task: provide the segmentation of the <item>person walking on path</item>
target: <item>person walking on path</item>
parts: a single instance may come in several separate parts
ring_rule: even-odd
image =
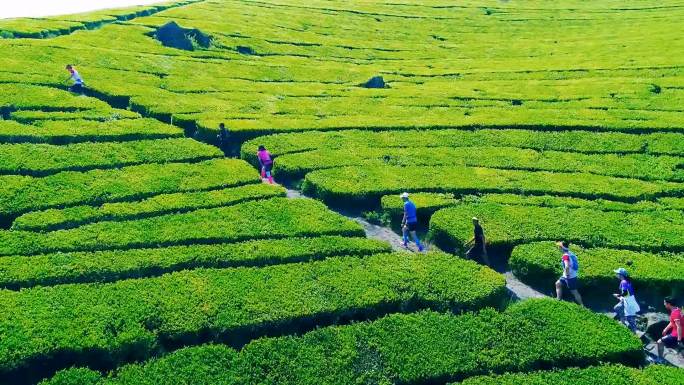
[[[403,241],[403,246],[408,249],[409,238],[409,232],[421,253],[424,249],[416,233],[418,225],[417,213],[417,209],[414,203],[409,198],[409,194],[405,192],[400,195],[400,197],[404,203],[404,213],[401,226],[402,227]]]
[[[273,178],[271,173],[273,164],[272,155],[267,151],[263,145],[259,145],[257,155],[261,169],[261,177],[268,179],[269,183],[273,184]]]
[[[85,83],[80,75],[76,69],[70,64],[66,65],[66,70],[71,74],[67,80],[73,80],[73,85],[68,88],[69,91],[76,93],[83,93],[85,85]]]
[[[481,258],[487,266],[491,266],[490,263],[486,247],[486,241],[483,229],[479,222],[479,219],[473,216],[472,221],[474,228],[474,237],[464,244],[465,248],[472,244],[466,253],[466,258],[471,259]]]
[[[620,301],[614,308],[617,317],[619,317],[621,323],[625,324],[632,332],[636,333],[636,314],[641,310],[635,297],[634,289],[630,278],[625,268],[614,269],[617,277],[620,281],[618,294],[614,294],[612,295]]]
[[[229,151],[230,153],[229,142],[230,134],[226,128],[224,123],[220,123],[219,126],[219,131],[217,135],[217,139],[219,146],[220,149],[228,156],[230,156]]]
[[[571,293],[574,296],[575,300],[578,304],[583,306],[582,298],[578,291],[578,281],[577,277],[579,269],[579,263],[576,255],[569,250],[569,242],[565,241],[557,242],[557,244],[559,249],[562,253],[561,263],[563,270],[562,276],[555,282],[557,299],[562,301],[563,295],[563,287],[566,287]]]
[[[658,357],[660,363],[664,362],[664,347],[675,349],[681,344],[683,335],[682,330],[682,317],[680,308],[676,306],[674,299],[671,297],[664,298],[664,306],[670,313],[670,322],[664,329],[662,333],[663,337],[657,341]]]

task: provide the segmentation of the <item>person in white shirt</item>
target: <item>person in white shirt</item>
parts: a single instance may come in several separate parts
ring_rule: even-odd
[[[77,70],[70,64],[66,66],[66,70],[70,72],[70,77],[66,80],[73,80],[73,85],[69,87],[69,91],[76,93],[82,93],[84,89],[85,85],[83,80]]]

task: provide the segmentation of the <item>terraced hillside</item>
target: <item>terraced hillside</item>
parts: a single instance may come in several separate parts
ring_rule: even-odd
[[[631,4],[617,1],[407,1],[195,0],[42,19],[0,20],[0,278],[0,384],[433,384],[544,383],[571,375],[588,384],[595,377],[608,384],[684,381],[682,369],[646,367],[642,342],[616,321],[573,304],[548,299],[511,301],[503,270],[548,294],[559,271],[554,239],[577,242],[583,296],[599,300],[614,290],[613,268],[628,266],[644,308],[656,312],[662,295],[684,294],[684,79],[683,2],[642,0]],[[342,212],[385,211],[396,225],[403,209],[397,193],[411,191],[423,229],[440,250],[422,254],[393,250],[389,243],[367,237],[363,226]],[[481,218],[498,271],[463,257],[463,243],[471,237],[473,215]],[[264,144],[275,157],[275,186],[261,181],[254,153]],[[67,91],[65,64],[74,64],[87,83],[83,95]],[[229,126],[230,144],[219,150],[216,138],[220,121]],[[299,189],[311,198],[295,198],[283,185]],[[367,80],[382,75],[384,87],[368,87]]]

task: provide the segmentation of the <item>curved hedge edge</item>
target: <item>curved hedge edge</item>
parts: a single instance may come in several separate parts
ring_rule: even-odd
[[[539,299],[515,304],[501,313],[488,309],[457,315],[422,311],[410,314],[392,314],[379,319],[342,326],[325,327],[302,335],[263,339],[250,342],[239,352],[223,345],[207,345],[185,348],[147,362],[127,365],[102,378],[102,384],[110,385],[148,381],[159,383],[192,383],[193,376],[209,383],[228,385],[267,383],[285,385],[312,384],[330,385],[363,383],[424,385],[445,383],[482,375],[598,365],[603,362],[640,366],[645,356],[638,338],[612,320],[572,304],[548,299]],[[72,369],[59,374],[55,381],[46,381],[42,385],[71,385],[70,379],[79,377],[92,378],[93,372]]]
[[[462,382],[449,384],[450,385],[498,385],[502,384],[511,385],[553,384],[558,385],[593,385],[597,384],[608,385],[624,385],[628,384],[639,385],[653,385],[675,383],[684,383],[684,370],[680,368],[658,365],[651,365],[643,369],[627,367],[617,364],[609,364],[585,368],[573,368],[549,371],[542,371],[527,373],[514,373],[475,377],[467,379]]]
[[[256,200],[287,196],[285,189],[279,186],[252,183],[240,186],[221,189],[212,189],[204,191],[172,193],[155,195],[149,198],[139,201],[106,203],[100,206],[75,206],[63,209],[49,209],[26,213],[14,220],[10,230],[23,231],[52,231],[69,229],[96,222],[135,220],[170,214],[179,214],[201,209],[225,207]],[[173,204],[176,199],[178,204]]]
[[[385,242],[364,238],[355,238],[336,236],[323,236],[314,238],[291,238],[247,241],[239,243],[208,245],[176,246],[150,249],[135,249],[119,251],[82,252],[27,256],[14,256],[0,257],[0,270],[4,272],[0,278],[0,288],[15,290],[36,286],[47,286],[72,283],[112,282],[125,279],[153,277],[176,271],[201,268],[263,267],[271,265],[313,261],[339,256],[362,256],[391,252],[391,246]]]
[[[536,196],[551,195],[587,199],[605,199],[627,203],[635,203],[639,201],[678,195],[684,190],[684,184],[668,182],[648,182],[634,179],[610,177],[591,174],[536,171],[505,170],[476,167],[424,167],[370,166],[368,167],[342,167],[329,170],[321,170],[308,173],[302,182],[302,189],[306,195],[318,197],[329,205],[340,207],[352,207],[375,208],[380,206],[381,197],[385,195],[398,194],[404,191],[442,193],[451,193],[459,195],[490,194],[518,194],[523,193]],[[573,183],[558,184],[554,180],[572,180]]]
[[[441,249],[454,253],[460,253],[464,251],[463,243],[473,237],[471,218],[475,216],[479,218],[484,229],[490,254],[508,258],[514,246],[526,243],[555,240],[565,240],[591,247],[605,247],[654,252],[684,252],[684,238],[681,231],[684,227],[684,218],[679,211],[674,210],[635,212],[634,213],[601,211],[579,208],[524,206],[501,205],[495,204],[468,204],[464,203],[437,211],[432,217],[430,223],[430,234]]]
[[[293,265],[259,268],[207,269],[179,272],[156,278],[123,281],[100,285],[69,285],[0,293],[7,311],[0,323],[18,325],[12,338],[0,341],[0,355],[12,357],[1,361],[0,381],[16,381],[43,377],[56,370],[77,364],[99,369],[109,369],[122,363],[150,358],[162,352],[212,341],[239,347],[257,338],[306,332],[316,327],[378,318],[394,312],[408,312],[424,309],[460,312],[491,306],[501,307],[507,298],[504,278],[498,273],[469,261],[461,261],[445,254],[418,255],[400,253],[375,255],[364,258],[346,257]],[[62,307],[51,309],[37,319],[30,305],[58,299],[63,298]],[[23,340],[20,352],[7,346]],[[104,346],[97,343],[106,337],[109,342]],[[298,289],[286,286],[298,281]],[[92,317],[99,318],[98,322],[86,322]],[[200,291],[191,283],[203,284]],[[113,323],[116,333],[105,325]],[[49,347],[40,341],[53,341]],[[355,295],[362,289],[367,295]],[[101,306],[109,309],[103,315]],[[248,306],[240,305],[247,300]]]
[[[570,246],[577,255],[580,262],[579,279],[582,287],[597,293],[604,293],[609,300],[609,293],[618,293],[618,282],[613,271],[621,266],[627,269],[633,281],[636,292],[636,297],[640,302],[655,304],[659,303],[663,297],[670,295],[678,297],[684,294],[684,254],[658,254],[606,248],[584,248],[578,245]],[[545,286],[549,287],[561,274],[559,253],[553,241],[519,245],[514,248],[509,261],[511,269],[518,278],[527,283],[537,287]]]

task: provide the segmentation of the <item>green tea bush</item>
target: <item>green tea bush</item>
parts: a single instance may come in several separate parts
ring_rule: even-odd
[[[568,303],[544,299],[520,302],[499,313],[490,309],[462,315],[442,314],[426,311],[413,314],[394,314],[372,322],[323,328],[298,336],[261,339],[250,343],[239,352],[222,345],[208,345],[186,348],[143,364],[128,365],[101,379],[98,384],[128,384],[148,382],[158,384],[195,383],[199,378],[201,383],[223,385],[256,384],[300,385],[314,383],[324,385],[357,384],[412,384],[443,383],[486,374],[512,372],[526,372],[534,370],[615,363],[638,365],[644,360],[641,342],[625,328],[606,317]],[[74,378],[91,379],[93,374],[83,369],[69,369],[41,385],[71,385]],[[660,369],[645,369],[656,376]]]
[[[633,134],[584,131],[542,131],[511,129],[482,129],[474,130],[452,129],[435,129],[431,130],[405,130],[383,131],[356,130],[334,131],[309,131],[301,133],[288,133],[265,136],[247,141],[242,145],[242,158],[255,163],[258,145],[265,145],[274,156],[319,150],[342,150],[346,148],[381,148],[392,149],[430,147],[513,147],[543,151],[551,150],[590,154],[609,154],[646,153],[658,155],[684,155],[684,135],[675,133],[658,133],[637,135]]]
[[[133,202],[106,203],[100,206],[76,206],[63,209],[52,209],[30,212],[17,218],[12,225],[12,230],[41,231],[51,231],[76,227],[93,222],[130,220],[173,213],[180,213],[205,208],[210,208],[233,205],[252,200],[265,199],[280,196],[285,196],[285,188],[268,184],[250,184],[231,188],[216,190],[183,193],[161,194],[141,201]]]
[[[4,271],[0,279],[0,287],[14,289],[39,285],[44,286],[69,283],[103,282],[157,275],[169,272],[202,267],[219,267],[262,266],[322,259],[335,256],[368,255],[392,251],[389,244],[371,239],[335,236],[323,236],[312,238],[293,238],[245,241],[246,242],[209,245],[175,246],[160,248],[61,253],[29,256],[12,256],[0,257],[0,270]]]
[[[659,365],[652,365],[642,369],[632,368],[620,365],[602,365],[582,369],[578,368],[550,371],[541,371],[529,373],[521,373],[475,377],[468,379],[458,384],[465,385],[497,385],[501,384],[514,385],[544,385],[548,384],[565,385],[593,385],[599,383],[605,385],[656,385],[666,383],[675,383],[684,382],[684,370],[679,368]],[[83,375],[88,376],[89,372]]]
[[[165,124],[153,119],[125,119],[121,120],[113,120],[102,122],[87,120],[55,121],[46,121],[32,122],[36,125],[26,125],[10,120],[0,120],[0,143],[38,143],[63,144],[89,142],[124,141],[170,138],[174,137],[178,138],[183,137],[183,131],[174,126]]]
[[[476,147],[369,148],[357,147],[351,152],[347,149],[334,150],[324,149],[282,155],[277,158],[274,168],[279,177],[292,180],[301,178],[311,171],[331,169],[348,166],[357,166],[378,168],[384,166],[464,166],[519,170],[567,172],[578,172],[609,176],[624,177],[647,180],[659,180],[684,181],[684,157],[656,156],[641,154],[582,154],[557,151],[540,151],[510,147]]]
[[[45,144],[0,144],[0,174],[18,174],[34,176],[44,176],[63,171],[86,171],[98,168],[114,168],[145,163],[160,163],[205,160],[224,156],[222,152],[216,148],[187,138],[167,139],[136,141],[117,143],[83,143],[64,146],[57,146]]]
[[[251,201],[231,206],[208,209],[202,209],[181,214],[170,214],[137,220],[110,222],[99,222],[71,229],[42,233],[23,231],[0,231],[0,255],[29,255],[62,251],[88,251],[113,249],[145,248],[158,246],[187,245],[197,243],[224,243],[258,239],[331,235],[365,236],[361,226],[355,222],[331,211],[322,203],[309,199],[290,200],[285,198],[274,198],[265,200]]]
[[[572,208],[500,205],[499,204],[462,204],[440,210],[433,215],[430,224],[430,232],[439,246],[452,251],[463,251],[463,243],[472,238],[473,232],[471,217],[478,217],[484,229],[489,247],[511,250],[515,245],[547,240],[565,240],[591,247],[607,247],[658,252],[665,251],[684,252],[684,217],[680,211],[612,212]]]
[[[501,170],[484,168],[431,166],[410,166],[406,167],[392,166],[358,166],[314,171],[306,175],[302,186],[305,193],[319,198],[332,205],[341,205],[379,207],[381,195],[398,194],[404,191],[452,193],[461,195],[489,193],[508,193],[538,195],[555,195],[591,199],[602,198],[630,202],[680,194],[684,189],[684,184],[665,182],[650,182],[631,179],[602,176],[592,174],[539,172],[515,170]]]
[[[672,295],[676,297],[684,293],[684,255],[664,253],[658,254],[625,250],[601,248],[584,248],[574,245],[573,250],[578,256],[581,266],[581,270],[579,278],[582,285],[597,293],[603,292],[607,296],[611,293],[617,293],[618,282],[613,271],[621,266],[627,269],[635,287],[638,299],[656,298],[660,299],[666,296]],[[510,267],[517,277],[527,283],[539,286],[544,285],[548,287],[561,274],[560,254],[553,241],[520,245],[515,247],[510,258]]]
[[[419,193],[411,193],[411,198],[417,206],[419,216],[429,219],[433,213],[443,208],[452,206],[462,203],[492,203],[510,205],[550,207],[584,208],[603,211],[642,211],[676,209],[680,210],[684,209],[684,198],[660,198],[655,201],[641,201],[634,203],[617,202],[599,199],[595,200],[547,195],[535,196],[531,195],[499,194],[471,195],[457,199],[454,194],[442,193]],[[403,204],[398,195],[386,195],[381,198],[381,207],[395,219],[403,215]]]
[[[221,269],[200,269],[174,273],[160,277],[93,285],[64,285],[47,288],[38,287],[17,292],[0,291],[0,329],[5,337],[0,342],[0,373],[5,375],[31,369],[33,365],[54,364],[65,367],[74,363],[84,363],[108,367],[128,360],[148,358],[164,347],[208,341],[224,341],[238,345],[264,334],[279,334],[352,319],[374,317],[395,311],[427,308],[460,311],[500,305],[506,296],[504,277],[493,271],[469,261],[458,260],[447,254],[422,255],[401,253],[373,255],[365,258],[343,257],[314,262],[257,268]],[[609,343],[604,351],[615,346]]]
[[[255,170],[244,161],[229,159],[217,159],[196,163],[145,164],[109,170],[95,170],[84,172],[63,172],[41,178],[25,176],[0,176],[0,217],[11,217],[31,211],[49,208],[61,208],[76,205],[88,204],[92,205],[106,202],[138,200],[156,194],[189,191],[196,191],[228,187],[258,182],[259,178]]]

